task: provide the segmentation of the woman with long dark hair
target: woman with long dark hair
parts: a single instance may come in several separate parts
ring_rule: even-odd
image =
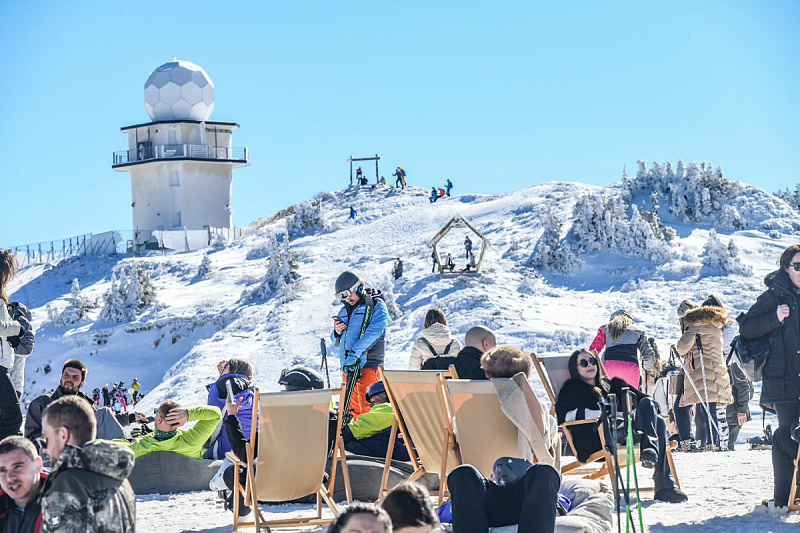
[[[779,260],[779,269],[768,274],[764,280],[767,290],[761,294],[746,314],[739,319],[740,335],[743,339],[769,338],[770,344],[769,358],[764,366],[760,406],[777,414],[779,427],[773,434],[772,454],[774,474],[774,500],[776,508],[787,505],[792,481],[793,467],[792,459],[796,456],[798,444],[791,439],[790,434],[792,427],[797,425],[800,418],[800,244],[795,244],[785,249]]]
[[[8,311],[9,301],[6,292],[8,285],[15,275],[16,267],[14,256],[11,250],[0,250],[0,312],[0,440],[11,435],[21,435],[22,415],[17,395],[9,374],[9,369],[14,365],[15,357],[13,349],[7,340],[8,338],[22,335],[24,331],[20,323],[12,319]]]
[[[635,428],[642,433],[640,445],[640,454],[642,466],[654,469],[655,499],[672,503],[678,503],[688,500],[687,496],[676,488],[667,460],[667,434],[665,421],[657,416],[656,406],[653,400],[620,378],[601,378],[597,359],[588,349],[579,349],[572,353],[568,362],[570,376],[559,392],[555,408],[559,425],[568,421],[593,419],[600,416],[599,402],[607,399],[609,394],[616,394],[619,405],[624,405],[623,389],[628,389],[637,397],[633,412]],[[601,449],[600,439],[594,424],[572,427],[573,440],[579,460],[584,461],[590,456]],[[619,438],[624,440],[625,429]]]

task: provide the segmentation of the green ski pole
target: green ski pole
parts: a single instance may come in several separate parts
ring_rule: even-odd
[[[633,432],[633,424],[630,412],[628,415],[628,435],[626,444],[627,446],[628,460],[630,464],[632,464],[634,480],[636,492],[638,514],[640,525],[640,531],[644,532],[642,509],[638,480],[634,451]]]

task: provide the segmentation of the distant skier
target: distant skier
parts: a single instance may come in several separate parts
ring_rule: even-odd
[[[432,273],[435,273],[439,264],[435,249],[431,252],[431,257],[433,261]]]
[[[100,404],[100,389],[98,388],[93,389],[93,394],[92,399],[95,405],[99,406]]]
[[[349,219],[355,219],[357,215],[357,212],[351,205],[350,210],[350,214]]]
[[[444,197],[445,195],[446,194],[444,189],[442,188],[440,188],[439,191],[439,197]]]
[[[102,391],[103,399],[103,406],[106,407],[111,407],[112,404],[111,399],[111,393],[110,393],[108,384],[107,384],[103,387]]]
[[[361,168],[362,167],[358,167],[356,173],[357,182],[362,185],[364,184],[362,182],[363,172]]]
[[[396,171],[391,175],[396,177],[396,181],[395,186],[398,187],[404,188],[405,184],[405,182],[404,177],[405,177],[403,169],[401,167],[397,167]]]
[[[451,196],[450,192],[453,186],[453,185],[450,179],[447,179],[445,188],[446,190],[446,196],[450,197]]]
[[[473,244],[471,240],[468,235],[467,235],[464,242],[465,250],[466,254],[465,257],[468,261],[470,259],[470,255],[472,251],[473,247]]]
[[[434,203],[436,202],[438,198],[438,194],[435,187],[432,187],[431,191],[431,195],[429,199],[430,203]]]
[[[393,278],[394,280],[398,280],[403,274],[403,264],[400,258],[397,258],[393,269]]]
[[[133,391],[132,396],[133,403],[134,405],[138,402],[139,392],[141,388],[141,385],[139,381],[138,383],[137,377],[133,379],[132,387]]]

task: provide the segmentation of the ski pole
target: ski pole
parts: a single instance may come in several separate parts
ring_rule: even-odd
[[[700,356],[701,366],[701,370],[703,382],[705,400],[706,410],[710,422],[711,417],[705,368],[704,361],[704,352],[702,344],[701,334],[697,333],[695,336],[695,340]],[[711,431],[711,443],[715,448],[718,443],[713,441],[716,432],[717,442],[719,438],[719,426],[715,423],[712,427],[717,431]],[[716,411],[713,415],[716,423]]]
[[[644,532],[641,499],[638,481],[634,451],[633,432],[633,421],[629,412],[628,417],[628,436],[626,443],[628,458],[628,470],[633,467],[633,474],[636,493],[638,514],[641,532]],[[630,473],[629,475],[629,487],[630,485]]]
[[[327,387],[330,388],[330,380],[328,363],[327,358],[327,349],[325,339],[321,337],[320,341],[321,349],[321,355],[322,359],[321,360],[320,371],[324,365],[324,367],[326,378]]]
[[[704,404],[702,400],[701,396],[698,390],[693,381],[687,374],[685,366],[680,358],[681,357],[676,357],[676,361],[679,363],[681,368],[684,372],[684,383],[688,381],[700,401],[700,405],[705,409],[707,414],[709,414],[709,420],[716,428],[716,420],[710,416],[708,405]],[[677,354],[677,351],[674,345],[671,346],[671,351],[675,351]]]

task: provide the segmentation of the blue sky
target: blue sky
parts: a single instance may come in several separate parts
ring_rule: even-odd
[[[149,121],[143,106],[143,85],[151,71],[174,56],[202,65],[216,85],[216,107],[211,120],[238,122],[233,145],[250,147],[251,167],[234,171],[234,222],[238,227],[323,191],[342,188],[349,182],[346,158],[382,154],[381,173],[389,179],[397,164],[406,168],[410,184],[428,187],[453,179],[456,193],[503,193],[550,181],[575,181],[603,185],[619,179],[624,164],[635,170],[637,161],[704,161],[723,165],[726,177],[752,183],[771,192],[800,182],[800,2],[571,2],[567,3],[418,1],[340,3],[308,1],[276,2],[0,2],[0,175],[5,193],[6,224],[0,225],[0,247],[131,227],[129,174],[111,170],[112,152],[128,148],[120,127]]]

